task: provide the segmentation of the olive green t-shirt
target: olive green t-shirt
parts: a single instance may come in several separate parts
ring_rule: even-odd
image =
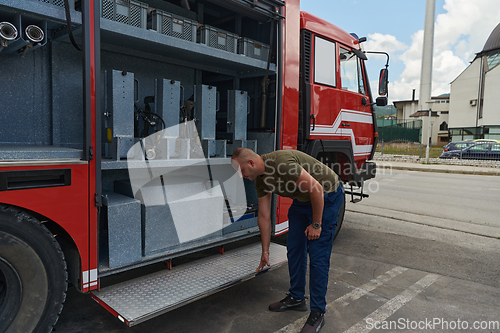
[[[300,189],[296,184],[303,169],[304,169],[323,186],[323,190],[324,194],[335,191],[339,185],[338,176],[329,167],[307,154],[296,150],[280,150],[262,155],[265,167],[265,171],[263,175],[257,176],[255,183],[255,187],[259,198],[264,196],[269,193],[272,192],[284,197],[288,197],[302,202],[306,202],[310,201],[310,196],[308,192]]]

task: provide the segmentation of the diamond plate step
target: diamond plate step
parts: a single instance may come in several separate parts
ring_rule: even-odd
[[[99,291],[94,291],[90,294],[95,300],[118,318],[129,326],[133,326],[186,304],[224,289],[253,277],[257,275],[255,271],[260,261],[261,253],[261,243],[257,243],[226,252],[222,255],[218,255],[202,259],[177,267],[172,270],[163,271],[104,288]],[[271,242],[270,253],[270,259],[271,269],[279,266],[287,261],[286,247]]]

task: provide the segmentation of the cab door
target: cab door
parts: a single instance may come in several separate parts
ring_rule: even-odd
[[[338,126],[332,126],[332,121],[336,118],[336,114],[340,105],[340,101],[335,99],[334,91],[338,84],[338,67],[336,53],[337,55],[337,43],[319,36],[314,36],[314,42],[313,47],[314,51],[313,74],[311,85],[311,95],[310,124],[310,135],[309,139],[326,139],[325,136],[339,136],[340,132]]]
[[[340,97],[341,108],[340,113],[340,128],[342,135],[342,139],[352,141],[355,162],[363,161],[370,157],[374,142],[374,132],[372,112],[369,105],[370,99],[367,92],[365,78],[364,62],[350,49],[340,45],[339,47],[340,69],[340,81],[338,93]]]

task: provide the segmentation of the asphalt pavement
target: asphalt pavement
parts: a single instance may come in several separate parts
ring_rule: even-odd
[[[406,332],[500,332],[500,228],[497,205],[500,178],[477,175],[477,167],[439,166],[450,170],[448,175],[431,172],[408,172],[399,170],[426,171],[437,170],[435,165],[379,161],[376,180],[378,184],[368,198],[357,204],[348,203],[343,227],[333,246],[327,302],[326,324],[321,333]],[[162,315],[132,328],[128,328],[87,295],[79,294],[73,287],[70,291],[55,332],[74,333],[167,332],[246,333],[263,332],[286,333],[299,332],[309,312],[294,312],[274,313],[267,310],[268,305],[284,297],[289,288],[287,264],[245,282]]]

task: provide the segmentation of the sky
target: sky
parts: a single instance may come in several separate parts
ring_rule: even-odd
[[[384,51],[390,54],[389,73],[389,101],[412,100],[412,90],[416,88],[416,99],[419,99],[419,90],[426,0],[301,0],[301,9],[328,21],[350,33],[355,33],[360,37],[367,37],[367,42],[363,43],[364,51]],[[474,59],[476,53],[481,52],[487,39],[493,30],[500,22],[500,0],[436,0],[432,90],[432,97],[450,92],[450,84]],[[368,73],[374,97],[376,92],[378,73],[385,65],[386,56],[372,55],[368,54]]]

